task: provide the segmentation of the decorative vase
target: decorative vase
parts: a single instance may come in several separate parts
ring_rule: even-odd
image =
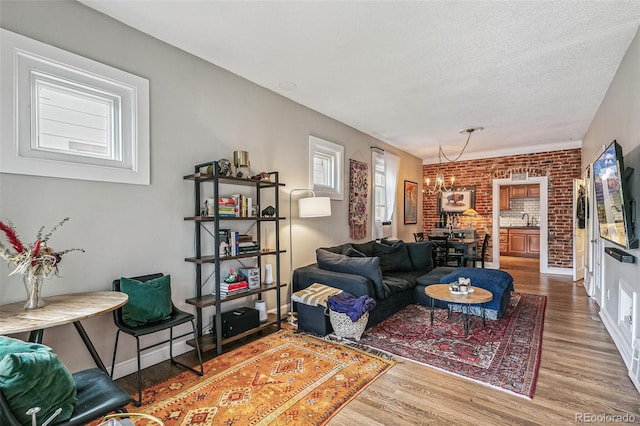
[[[27,294],[27,300],[24,306],[25,310],[35,309],[43,307],[45,305],[44,301],[41,296],[42,285],[44,280],[43,277],[34,276],[30,274],[23,274],[23,281]]]

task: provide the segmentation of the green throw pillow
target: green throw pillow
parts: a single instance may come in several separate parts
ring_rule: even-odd
[[[433,269],[432,248],[432,243],[429,241],[423,241],[419,242],[414,242],[406,243],[406,245],[409,255],[414,270],[423,271],[427,272]]]
[[[26,416],[26,411],[34,407],[41,407],[37,420],[41,422],[49,418],[58,408],[62,408],[62,412],[56,417],[54,423],[69,419],[77,403],[76,387],[71,374],[49,347],[38,344],[25,342],[0,335],[0,389],[7,400],[12,412],[21,423],[26,426],[31,424],[31,416]]]
[[[129,296],[127,303],[122,307],[123,321],[130,326],[137,326],[158,321],[168,318],[172,311],[170,279],[170,274],[144,282],[127,278],[121,278],[120,283],[120,290]]]
[[[380,258],[380,267],[383,273],[390,272],[405,272],[413,270],[413,266],[404,242],[399,241],[389,245],[377,242],[374,248],[374,255]]]

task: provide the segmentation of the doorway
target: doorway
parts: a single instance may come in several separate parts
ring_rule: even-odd
[[[585,278],[585,248],[586,222],[587,218],[586,209],[586,187],[584,179],[574,179],[573,184],[573,273],[573,281],[575,282]]]
[[[493,206],[492,229],[492,236],[494,243],[492,249],[492,263],[494,268],[500,268],[500,224],[501,200],[501,187],[505,186],[528,185],[539,185],[539,216],[537,222],[539,230],[539,263],[538,270],[542,273],[549,273],[548,262],[548,177],[544,176],[542,177],[529,177],[525,180],[519,181],[514,181],[510,179],[494,179],[492,183],[493,189]]]

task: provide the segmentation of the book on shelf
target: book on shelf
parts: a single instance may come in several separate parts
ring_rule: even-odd
[[[220,285],[221,290],[225,290],[229,291],[241,289],[249,287],[248,286],[248,282],[245,280],[241,281],[240,281],[232,283],[222,282]]]
[[[242,243],[253,242],[253,238],[251,235],[243,234],[239,234],[239,241],[242,245]]]
[[[222,290],[221,288],[219,296],[222,298],[229,296],[230,296],[247,292],[251,289],[247,287],[239,289],[233,290],[226,291],[228,290]],[[212,293],[212,295],[216,296],[216,292],[215,289]]]
[[[260,248],[257,243],[251,243],[250,245],[242,246],[238,247],[237,254],[241,254],[256,253],[260,252]]]
[[[232,203],[225,203],[225,206],[232,206],[234,213],[236,217],[251,217],[253,208],[253,199],[242,194],[233,194],[229,196],[224,198],[228,200],[232,200]]]
[[[218,200],[219,206],[229,206],[233,207],[235,203],[234,199],[231,197],[219,197]]]

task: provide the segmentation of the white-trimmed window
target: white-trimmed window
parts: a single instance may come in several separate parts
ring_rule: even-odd
[[[1,56],[2,62],[0,86],[3,125],[0,143],[0,172],[149,185],[149,85],[148,80],[5,30],[1,30]]]
[[[386,220],[386,188],[385,171],[384,156],[374,152],[373,158],[374,164],[374,218],[376,222],[382,222]]]
[[[313,189],[316,196],[326,196],[336,200],[343,200],[343,183],[344,147],[340,145],[309,135],[310,185]]]
[[[373,215],[375,219],[373,223],[373,234],[378,238],[396,236],[397,229],[395,215],[395,210],[397,186],[400,158],[394,154],[375,148],[372,151],[373,177],[374,181],[373,194]],[[390,229],[382,227],[390,225]]]

